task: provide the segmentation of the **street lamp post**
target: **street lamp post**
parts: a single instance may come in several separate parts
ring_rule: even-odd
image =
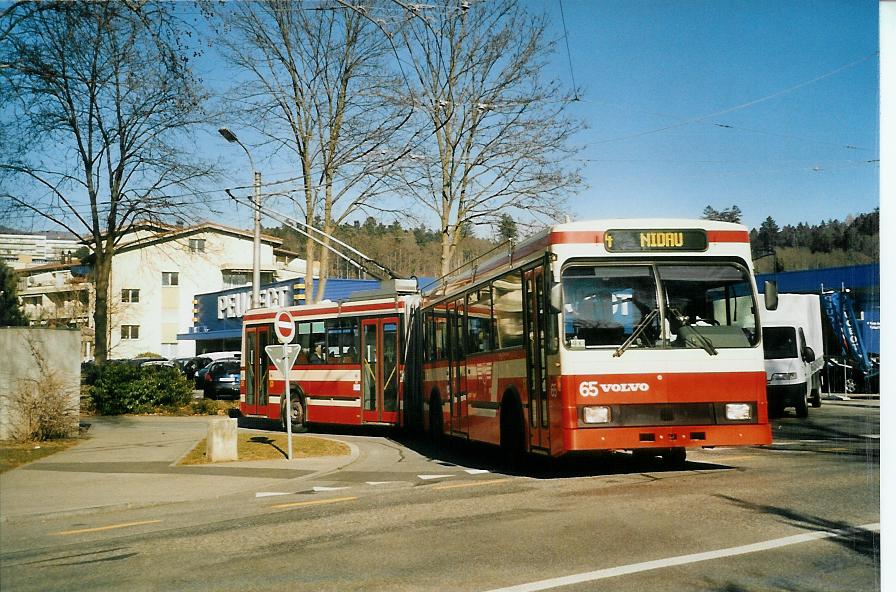
[[[261,206],[260,189],[261,185],[261,174],[255,167],[253,158],[248,150],[231,130],[225,127],[218,130],[221,135],[229,142],[238,144],[245,152],[250,162],[250,165],[253,171],[253,194],[254,228],[253,263],[252,294],[252,308],[261,308],[260,297],[260,284],[261,218],[260,208]]]

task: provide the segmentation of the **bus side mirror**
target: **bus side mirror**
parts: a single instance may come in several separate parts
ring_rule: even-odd
[[[553,314],[558,314],[562,312],[562,284],[558,283],[554,283],[551,287],[549,295],[550,302],[550,312]]]
[[[772,281],[765,281],[764,286],[765,305],[766,309],[772,311],[777,309],[778,305],[778,291],[776,282]]]

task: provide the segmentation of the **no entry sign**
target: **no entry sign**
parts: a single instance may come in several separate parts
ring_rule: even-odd
[[[295,335],[295,325],[291,316],[287,311],[280,311],[275,315],[274,327],[275,333],[280,343],[286,344],[291,342]]]

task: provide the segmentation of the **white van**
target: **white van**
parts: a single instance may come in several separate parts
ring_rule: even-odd
[[[762,320],[763,343],[767,383],[767,395],[770,412],[774,415],[781,415],[786,407],[794,407],[797,417],[807,418],[809,404],[816,408],[821,406],[821,375],[824,364],[824,358],[820,300],[819,295],[779,294],[778,306],[776,310],[763,311]]]

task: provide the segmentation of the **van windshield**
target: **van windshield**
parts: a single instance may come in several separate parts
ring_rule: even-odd
[[[764,327],[762,330],[764,354],[765,359],[784,359],[797,357],[797,344],[795,331],[793,327]]]

